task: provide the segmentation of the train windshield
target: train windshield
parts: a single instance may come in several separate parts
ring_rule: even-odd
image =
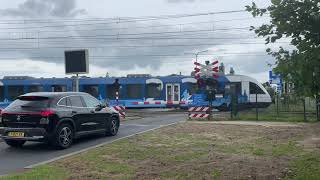
[[[250,94],[265,94],[265,93],[257,84],[250,82],[250,88],[249,86],[250,90]]]

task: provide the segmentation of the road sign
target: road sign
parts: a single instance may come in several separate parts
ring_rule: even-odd
[[[277,89],[276,89],[278,94],[281,95],[283,88],[283,82],[281,76],[279,74],[275,74],[273,71],[269,71],[269,83],[272,84],[277,85]]]
[[[217,78],[219,77],[217,73],[219,72],[219,67],[217,66],[218,62],[219,61],[215,61],[211,63],[208,61],[207,60],[206,64],[202,64],[197,62],[193,63],[197,66],[194,68],[195,72],[195,78],[198,79],[202,77],[209,78]]]

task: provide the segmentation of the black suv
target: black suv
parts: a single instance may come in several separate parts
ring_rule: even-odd
[[[0,123],[2,122],[3,128],[0,128],[0,137],[2,137],[8,145],[15,147],[20,147],[27,141],[35,141],[48,142],[56,147],[64,149],[71,146],[74,139],[92,133],[104,133],[109,136],[114,136],[117,134],[120,124],[118,113],[101,104],[97,99],[87,93],[69,92],[57,93],[47,92],[43,92],[39,93],[30,93],[20,96],[6,108],[1,112]]]

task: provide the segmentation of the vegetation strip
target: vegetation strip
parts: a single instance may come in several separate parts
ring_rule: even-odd
[[[254,126],[227,124],[216,124],[193,122],[186,122],[152,131],[115,142],[106,146],[101,147],[45,165],[40,166],[24,173],[3,177],[3,179],[53,179],[52,174],[59,179],[103,179],[107,178],[114,179],[233,179],[275,179],[279,178],[286,179],[315,179],[320,176],[320,155],[319,151],[320,139],[311,137],[319,137],[320,124],[300,124],[296,126]]]

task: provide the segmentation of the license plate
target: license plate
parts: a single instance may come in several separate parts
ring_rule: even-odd
[[[13,137],[24,137],[25,133],[24,135],[24,132],[10,132],[9,131],[8,136]]]

